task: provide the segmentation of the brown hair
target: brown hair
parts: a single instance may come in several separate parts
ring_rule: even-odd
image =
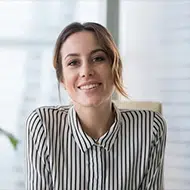
[[[60,34],[57,39],[54,52],[53,63],[54,68],[56,69],[56,73],[58,81],[59,82],[63,80],[62,62],[61,53],[60,53],[62,45],[66,40],[69,36],[77,32],[84,31],[89,31],[94,33],[95,34],[100,45],[104,50],[106,52],[112,63],[112,74],[115,86],[117,91],[121,94],[126,97],[128,96],[124,89],[122,77],[122,64],[121,60],[116,44],[115,44],[111,34],[109,32],[105,27],[97,23],[91,22],[87,22],[82,24],[77,22],[74,22],[65,27]],[[59,83],[58,87],[60,91],[60,88]]]

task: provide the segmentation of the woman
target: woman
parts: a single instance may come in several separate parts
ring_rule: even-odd
[[[57,78],[60,85],[65,88],[72,100],[72,106],[49,107],[49,106],[38,108],[32,112],[27,121],[27,188],[30,190],[46,190],[44,189],[67,190],[125,190],[158,190],[162,189],[163,183],[163,168],[166,137],[166,127],[165,122],[161,115],[152,111],[145,111],[120,110],[113,104],[111,99],[114,89],[124,96],[128,96],[123,87],[122,78],[122,65],[118,50],[109,32],[102,25],[95,23],[72,23],[65,28],[59,36],[55,47],[54,60],[54,66],[56,70]]]

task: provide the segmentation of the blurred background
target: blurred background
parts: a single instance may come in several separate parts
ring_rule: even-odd
[[[52,58],[55,41],[61,30],[68,24],[73,21],[85,22],[86,21],[93,21],[101,23],[111,31],[118,46],[123,60],[124,76],[125,85],[131,100],[160,101],[163,106],[163,114],[166,119],[168,126],[168,133],[165,166],[165,182],[166,190],[190,190],[190,1],[180,0],[61,0],[0,0],[0,126],[14,134],[19,138],[20,142],[16,151],[12,147],[8,140],[2,134],[0,137],[0,190],[25,190],[24,157],[25,122],[27,117],[32,110],[39,106],[46,105],[60,105],[58,97],[57,84],[54,70],[52,64]],[[62,95],[62,103],[65,104],[70,100],[67,95],[63,90]]]

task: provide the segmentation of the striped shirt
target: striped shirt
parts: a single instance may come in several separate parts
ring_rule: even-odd
[[[166,126],[165,121],[159,113],[145,110],[120,110],[114,105],[116,113],[115,121],[109,130],[103,136],[96,140],[87,135],[82,129],[76,112],[73,106],[69,107],[64,106],[58,107],[42,107],[38,108],[31,113],[27,120],[26,156],[27,166],[27,189],[30,190],[117,190],[161,190],[163,185],[163,172],[164,158],[166,139]]]

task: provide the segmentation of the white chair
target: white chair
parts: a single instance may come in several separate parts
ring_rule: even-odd
[[[155,111],[161,113],[162,113],[162,104],[159,102],[142,101],[131,101],[117,100],[112,101],[119,107],[117,108],[126,109],[130,109],[134,110],[137,109],[142,110],[142,109],[146,110],[150,110]]]

